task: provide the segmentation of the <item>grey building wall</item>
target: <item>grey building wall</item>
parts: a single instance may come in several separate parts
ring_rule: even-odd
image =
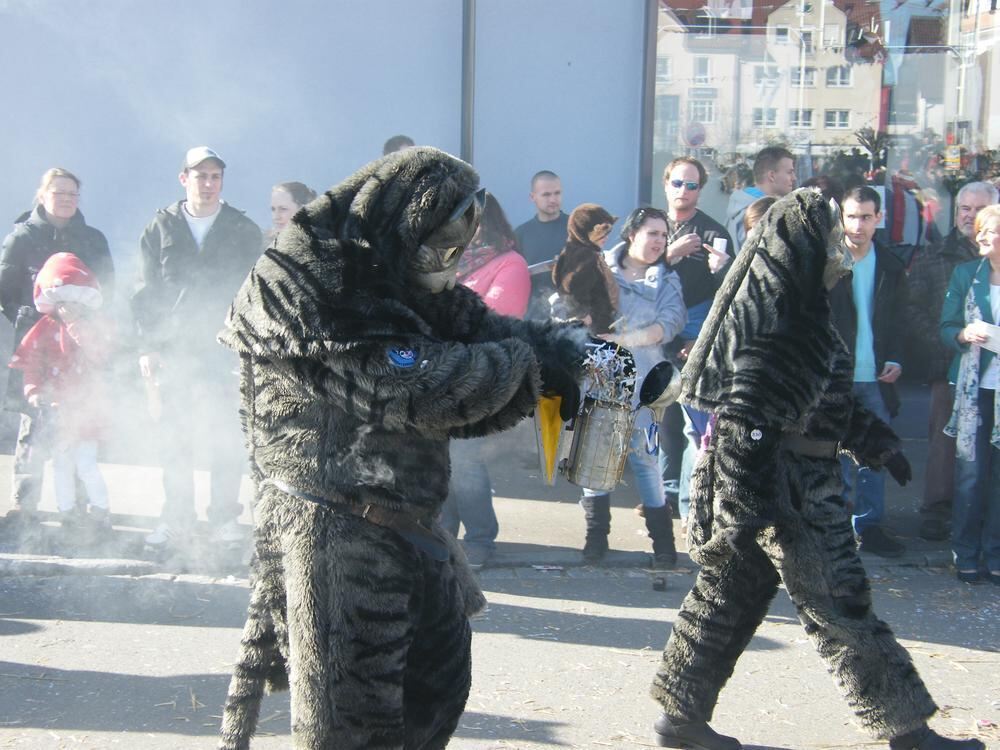
[[[486,186],[498,196],[514,226],[530,218],[534,209],[528,198],[530,176],[540,169],[551,169],[562,176],[565,211],[583,202],[598,202],[620,217],[636,206],[638,196],[644,0],[478,0],[476,26],[475,164]]]
[[[45,0],[5,0],[0,3],[0,86],[4,99],[0,130],[5,178],[0,184],[0,230],[29,206],[40,175],[50,166],[65,166],[84,180],[81,208],[89,222],[106,233],[122,272],[131,274],[139,235],[156,208],[182,197],[176,174],[185,148],[209,143],[228,161],[224,197],[264,227],[269,225],[269,187],[276,182],[296,179],[323,190],[380,153],[384,139],[400,132],[457,154],[460,150],[463,0],[364,2],[357,0],[173,0]],[[549,167],[564,176],[566,210],[583,201],[600,202],[619,215],[634,207],[637,195],[644,0],[477,0],[474,161],[486,186],[498,195],[516,225],[534,211],[527,198],[529,175]]]
[[[81,209],[89,222],[107,234],[117,261],[126,267],[137,250],[137,238],[156,208],[182,197],[176,174],[186,147],[206,143],[218,150],[228,163],[224,197],[264,227],[269,226],[270,185],[283,180],[300,180],[317,189],[325,189],[380,153],[384,139],[399,132],[456,153],[460,150],[461,0],[413,0],[409,2],[361,2],[357,0],[210,0],[7,1],[0,3],[0,87],[4,102],[0,128],[4,173],[0,188],[0,229],[29,205],[40,176],[49,166],[65,166],[84,180]]]

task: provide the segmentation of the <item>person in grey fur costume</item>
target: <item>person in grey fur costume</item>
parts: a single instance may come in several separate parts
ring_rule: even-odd
[[[254,562],[248,617],[225,708],[220,749],[248,749],[264,689],[290,688],[293,743],[299,749],[429,750],[446,746],[464,708],[471,682],[469,617],[486,602],[457,544],[435,521],[448,490],[450,439],[483,436],[509,427],[531,413],[543,389],[561,395],[572,411],[587,337],[582,327],[551,323],[529,323],[493,314],[473,291],[454,284],[458,259],[478,225],[481,196],[476,173],[466,163],[432,148],[411,148],[373,162],[301,209],[255,266],[232,305],[221,340],[240,355],[243,423],[257,495]]]
[[[869,584],[857,551],[843,492],[838,450],[873,468],[885,467],[902,484],[911,474],[893,430],[851,399],[853,363],[832,322],[827,291],[849,267],[838,211],[817,192],[801,189],[778,201],[753,230],[723,284],[683,372],[682,401],[717,417],[711,442],[692,475],[688,551],[702,567],[674,625],[650,692],[665,710],[653,726],[660,746],[709,750],[739,750],[738,740],[715,733],[709,724],[720,692],[783,582],[807,632],[860,722],[876,738],[889,739],[892,750],[983,749],[979,740],[954,741],[938,736],[925,724],[936,708],[908,654],[872,610]]]

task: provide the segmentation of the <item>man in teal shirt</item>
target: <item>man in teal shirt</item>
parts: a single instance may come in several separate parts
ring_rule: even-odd
[[[873,237],[882,217],[880,195],[870,187],[864,186],[847,191],[842,203],[846,245],[854,260],[853,273],[839,282],[829,294],[836,327],[855,358],[854,383],[853,390],[858,402],[888,423],[898,412],[899,400],[895,384],[902,372],[901,348],[907,293],[905,269],[896,256],[874,244]],[[906,548],[882,529],[885,500],[885,473],[862,466],[855,467],[849,459],[843,458],[845,496],[850,500],[853,489],[853,523],[863,551],[886,557],[899,557]]]

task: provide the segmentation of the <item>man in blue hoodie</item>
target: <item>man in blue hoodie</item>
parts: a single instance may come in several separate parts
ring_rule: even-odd
[[[791,192],[796,186],[795,160],[793,154],[784,147],[767,147],[758,152],[753,165],[754,185],[735,191],[731,194],[727,210],[726,227],[735,244],[734,251],[738,252],[741,248],[746,236],[743,219],[747,207],[761,197],[768,196],[779,198]]]

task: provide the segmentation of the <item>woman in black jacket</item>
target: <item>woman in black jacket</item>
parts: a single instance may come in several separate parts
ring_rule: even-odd
[[[73,252],[97,275],[106,305],[113,296],[114,268],[106,238],[99,230],[87,225],[78,208],[81,182],[73,173],[61,168],[51,168],[43,174],[36,196],[33,210],[19,219],[14,229],[4,240],[0,257],[0,311],[13,324],[15,347],[38,318],[34,307],[32,291],[36,273],[50,256],[58,252]],[[47,446],[39,443],[37,416],[30,414],[23,398],[20,374],[13,370],[9,372],[5,408],[22,412],[15,455],[12,497],[14,506],[7,516],[8,525],[21,525],[34,521],[41,488],[42,472]]]

